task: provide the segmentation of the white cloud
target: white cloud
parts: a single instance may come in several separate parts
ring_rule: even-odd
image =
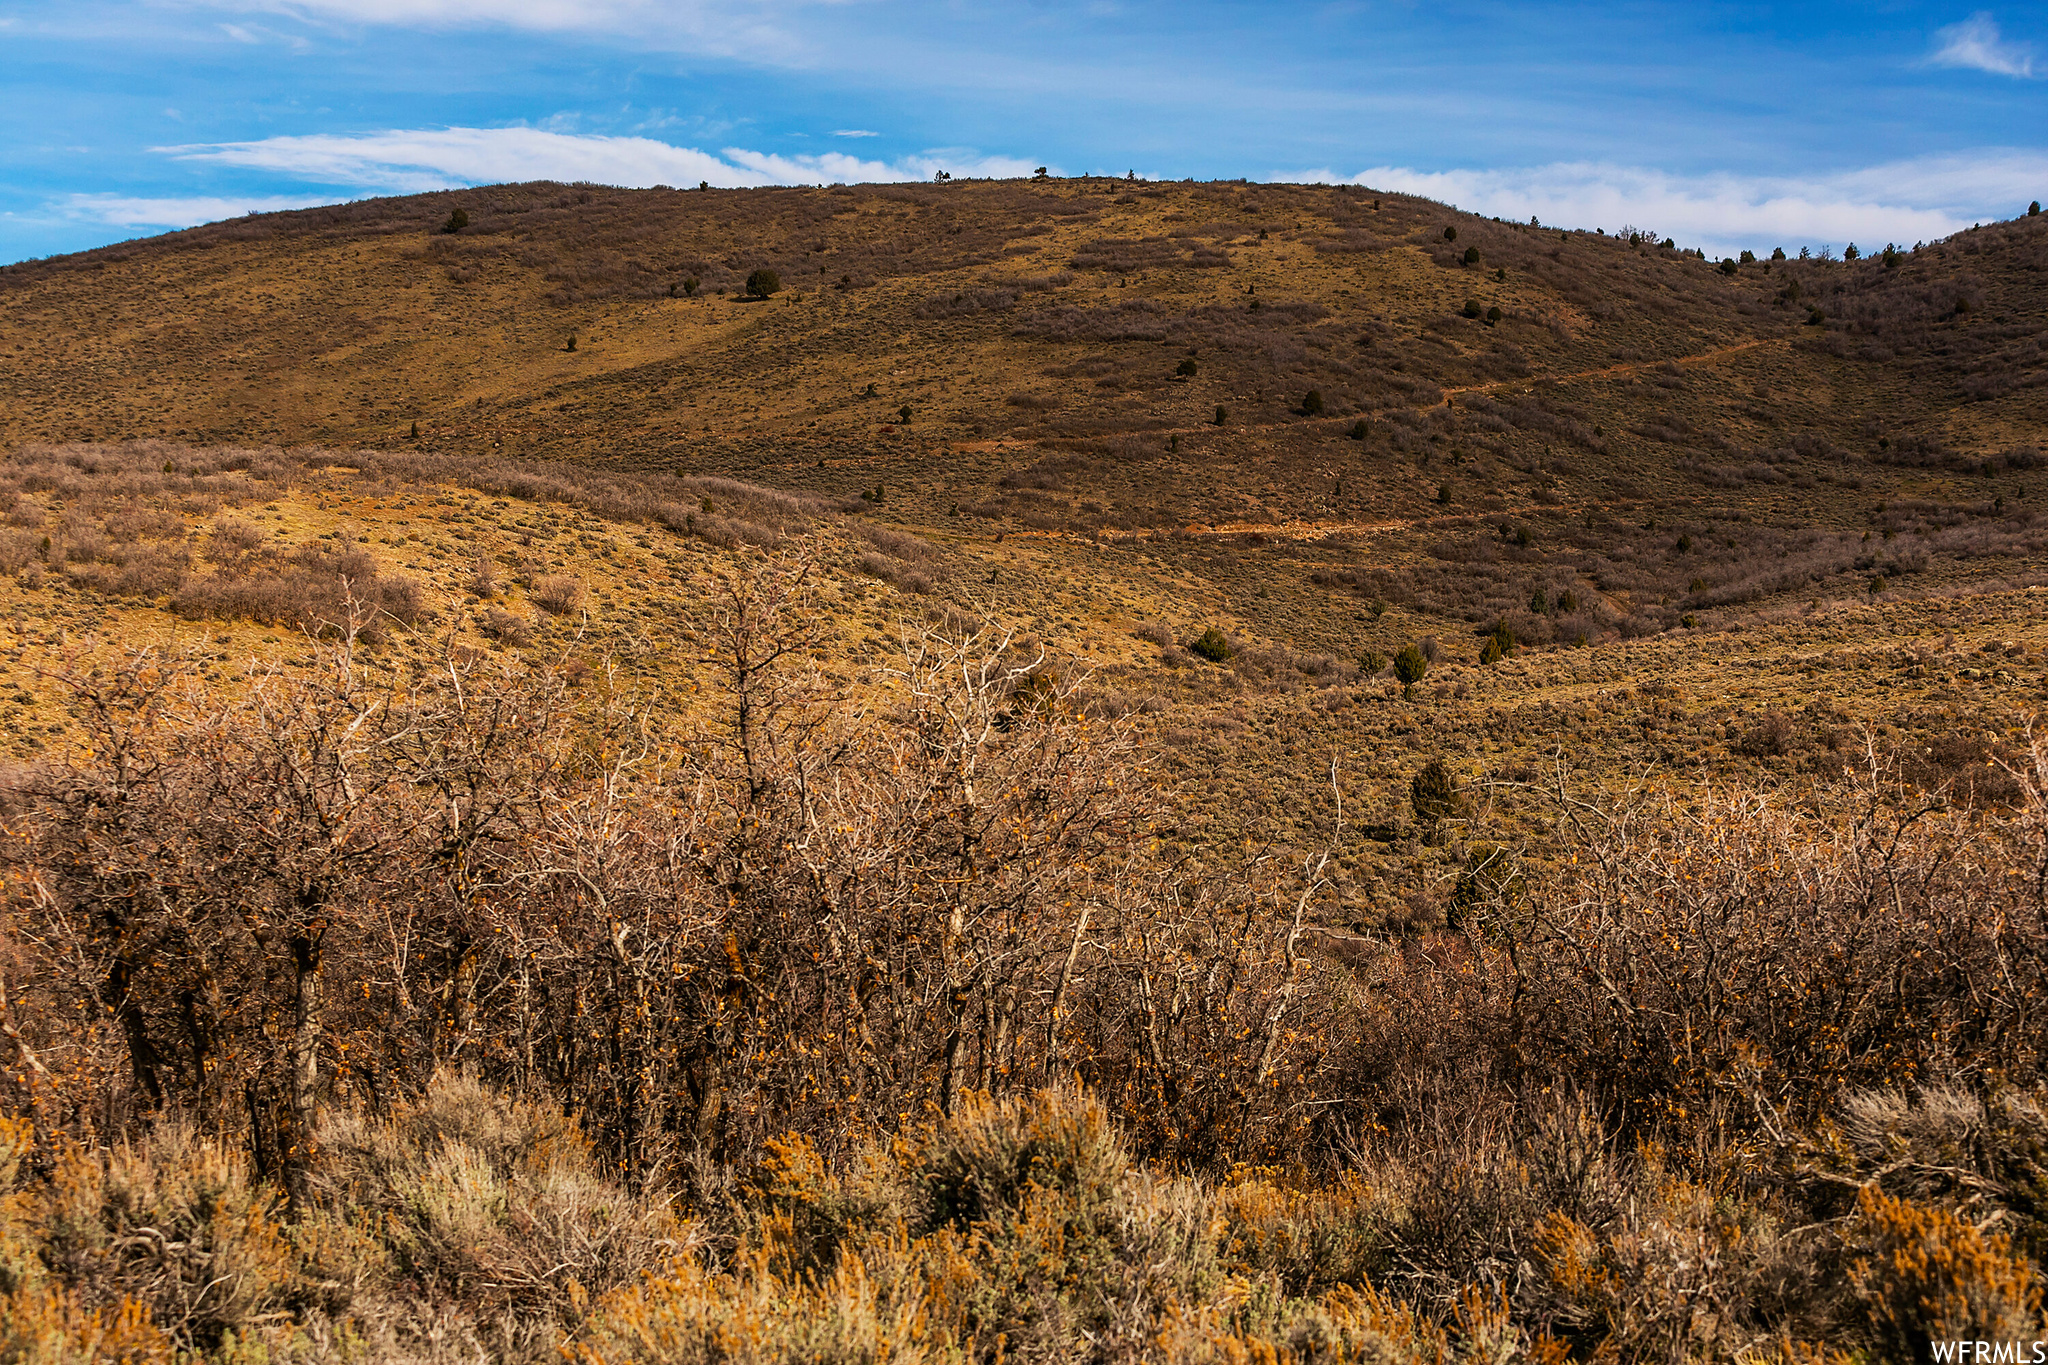
[[[1932,65],[1970,69],[2019,78],[2032,78],[2035,74],[2035,53],[2030,46],[2005,41],[1991,14],[1979,11],[1965,21],[1936,30],[1935,37],[1937,46],[1928,59]]]
[[[955,176],[1014,176],[1030,174],[1033,164],[1016,158],[982,156],[969,151],[936,150],[890,163],[837,154],[787,156],[728,147],[717,155],[648,138],[571,134],[532,128],[459,128],[398,130],[370,134],[285,136],[256,141],[162,147],[156,150],[183,160],[210,162],[270,172],[310,182],[405,193],[463,185],[533,180],[584,181],[635,188],[659,184],[689,186],[705,181],[720,187],[839,182],[925,180],[941,169]]]
[[[879,136],[877,132],[871,130],[855,129],[842,129],[833,131],[832,135],[836,137],[849,138],[865,138]]]
[[[662,11],[689,22],[718,7],[700,2],[657,6],[645,0],[214,0],[218,7],[296,14],[314,14],[351,22],[403,24],[409,26],[447,26],[491,24],[546,30],[619,26]]]
[[[784,61],[793,58],[801,47],[802,26],[783,22],[782,13],[814,0],[197,0],[214,8],[285,15],[322,21],[427,28],[505,27],[544,32],[630,33],[640,42],[668,48],[683,47],[722,56],[744,55],[763,60]]]
[[[939,170],[955,177],[1015,178],[1029,175],[1036,168],[1028,162],[1014,157],[984,156],[965,150],[937,151],[904,158],[896,162],[866,161],[841,153],[795,156],[766,154],[728,147],[723,154],[735,163],[766,178],[769,183],[894,182],[932,179]]]
[[[1430,172],[1401,167],[1377,167],[1348,178],[1349,182],[1436,199],[1468,211],[1522,222],[1534,215],[1547,224],[1586,228],[1643,227],[1719,256],[1782,246],[1906,243],[1940,238],[1979,221],[2012,216],[2048,183],[2048,152],[1992,150],[1799,177],[1762,177],[1720,173],[1690,176],[1604,163],[1561,163],[1529,168]],[[1327,171],[1277,175],[1274,179],[1335,182],[1344,179]]]
[[[223,197],[131,197],[102,194],[74,194],[57,206],[65,215],[123,228],[159,227],[180,228],[256,213],[284,211],[332,202],[332,196],[262,197],[233,198]]]

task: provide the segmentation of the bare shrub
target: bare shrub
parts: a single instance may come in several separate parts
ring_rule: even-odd
[[[473,564],[466,589],[473,595],[480,598],[491,598],[502,590],[503,584],[496,562],[487,555],[479,555]]]
[[[485,610],[478,620],[478,629],[489,638],[514,646],[524,646],[530,642],[531,634],[528,622],[523,618],[500,607],[493,606]]]
[[[38,557],[40,552],[39,537],[28,532],[8,529],[0,531],[0,572],[18,573]]]
[[[1575,810],[1583,837],[1600,851],[1581,855],[1576,873],[1483,929],[1514,952],[1488,953],[1456,971],[1408,977],[1416,989],[1449,989],[1462,1004],[1402,1002],[1407,987],[1388,988],[1385,1042],[1409,1036],[1399,1016],[1422,1009],[1467,1021],[1473,1031],[1426,1044],[1442,1065],[1464,1074],[1482,1056],[1513,1073],[1528,1066],[1577,1083],[1636,1124],[1743,1131],[1764,1123],[1809,1121],[1854,1088],[1937,1069],[1964,1037],[1973,1056],[2035,1076],[2041,1060],[2030,1030],[2042,1007],[2048,939],[2018,911],[2009,882],[1983,864],[1955,860],[1960,849],[1981,847],[1988,817],[1959,808],[1938,818],[1922,813],[1921,797],[1881,769],[1845,780],[1820,808],[1857,813],[1841,821],[1782,809],[1763,797],[1728,792],[1691,813]],[[1490,991],[1544,1004],[1512,1023],[1467,992]],[[1957,982],[1987,974],[2007,984],[1989,993],[1958,992]],[[1590,971],[1607,986],[1565,991],[1564,977]],[[1747,1099],[1738,1108],[1717,1088],[1726,1085]],[[2033,840],[2037,814],[2019,826]]]
[[[315,636],[360,635],[367,639],[380,638],[388,621],[409,625],[419,620],[426,608],[420,589],[413,580],[381,574],[373,557],[360,547],[334,548],[313,544],[299,546],[288,557],[272,554],[246,555],[214,575],[186,575],[177,585],[170,607],[189,619],[246,619],[294,628]]]
[[[1154,621],[1146,621],[1134,626],[1131,632],[1134,637],[1162,647],[1174,644],[1175,638],[1172,631],[1162,623]]]
[[[455,1303],[481,1317],[508,1310],[574,1325],[588,1296],[631,1284],[690,1246],[691,1233],[660,1200],[631,1197],[608,1181],[585,1136],[557,1107],[495,1095],[471,1078],[443,1074],[431,1080],[420,1097],[376,1118],[354,1109],[331,1117],[318,1132],[322,1157],[312,1189],[320,1203],[364,1219],[393,1261],[393,1271],[437,1300]]]
[[[883,552],[898,559],[915,562],[925,561],[935,553],[935,547],[931,543],[916,536],[879,526],[863,527],[866,538]]]
[[[935,580],[929,566],[935,548],[918,538],[882,528],[867,528],[868,538],[880,548],[860,556],[855,564],[860,572],[890,583],[905,591],[922,595],[931,593],[935,587]]]
[[[237,565],[246,557],[266,545],[266,538],[261,530],[246,520],[223,513],[215,518],[207,529],[204,556],[209,562],[224,566]]]
[[[111,595],[152,598],[175,591],[184,580],[189,568],[189,558],[183,544],[144,543],[140,545],[120,547],[107,555],[105,563],[69,566],[67,575],[74,583]]]
[[[581,609],[586,593],[585,584],[581,578],[570,575],[545,575],[535,579],[529,591],[530,600],[540,609],[553,615],[567,615]]]
[[[103,1150],[72,1146],[62,1151],[37,1196],[43,1263],[94,1302],[146,1304],[150,1322],[186,1349],[210,1350],[296,1307],[341,1307],[347,1299],[319,1286],[316,1269],[278,1223],[276,1190],[253,1179],[242,1153],[176,1122],[160,1127],[145,1145]]]
[[[1753,757],[1782,756],[1791,750],[1794,737],[1794,726],[1791,718],[1782,711],[1773,710],[1765,713],[1737,740],[1737,751]]]

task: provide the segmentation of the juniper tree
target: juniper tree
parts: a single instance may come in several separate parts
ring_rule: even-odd
[[[1459,797],[1454,779],[1442,759],[1434,758],[1412,778],[1410,793],[1412,807],[1418,820],[1426,825],[1433,826],[1454,814],[1459,807]]]
[[[1215,626],[1209,626],[1189,646],[1192,651],[1202,657],[1218,663],[1227,661],[1234,652],[1225,636]]]
[[[1411,696],[1413,686],[1425,676],[1428,670],[1428,661],[1418,646],[1411,643],[1394,656],[1393,665],[1397,677],[1402,684],[1404,698]]]

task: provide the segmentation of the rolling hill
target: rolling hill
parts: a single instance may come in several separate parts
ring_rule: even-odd
[[[523,583],[551,568],[627,597],[664,591],[630,571],[663,538],[743,544],[704,479],[785,495],[760,541],[815,523],[837,536],[833,562],[921,612],[934,600],[991,617],[1091,669],[1100,706],[1151,709],[1199,789],[1192,808],[1259,828],[1289,806],[1306,755],[1335,753],[1367,772],[1398,769],[1454,733],[1486,771],[1519,771],[1554,745],[1637,764],[1833,762],[1859,722],[1946,740],[1946,769],[1982,758],[1987,739],[1956,740],[1952,720],[2039,687],[2033,599],[2048,546],[2040,449],[2048,424],[2048,218],[2018,218],[1915,249],[1842,261],[1711,262],[1633,230],[1612,235],[1499,222],[1352,187],[1056,182],[749,191],[619,191],[556,185],[507,186],[262,216],[0,271],[1,437],[23,450],[143,441],[199,451],[276,449],[301,484],[269,512],[293,538],[355,538],[426,580],[428,613],[482,606],[464,587],[480,554]],[[609,534],[634,555],[535,556],[528,518],[498,507],[490,534],[418,535],[388,523],[410,461],[459,485],[463,469],[551,466],[664,489]],[[123,634],[220,612],[174,598],[189,552],[128,593],[93,561],[103,505],[82,547],[59,535],[52,581],[118,602]],[[13,566],[36,561],[43,532],[95,503],[36,497],[16,456]],[[1418,639],[1437,657],[1422,711],[1386,704],[1385,660]],[[366,502],[337,491],[334,451],[381,450],[387,492]],[[1483,643],[1502,624],[1530,656],[1479,668]],[[1233,656],[1220,670],[1182,647],[1213,625]],[[55,623],[11,583],[18,634]],[[894,647],[880,615],[854,633],[867,651]],[[1754,685],[1733,687],[1727,656],[1754,659]],[[749,298],[744,280],[765,267],[782,288]],[[2001,665],[1958,662],[1989,644]]]

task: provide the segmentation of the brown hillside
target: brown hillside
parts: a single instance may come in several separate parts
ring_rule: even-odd
[[[1098,705],[1149,707],[1194,788],[1195,825],[1285,829],[1332,752],[1364,771],[1403,770],[1448,740],[1477,774],[1518,772],[1563,741],[1581,760],[1829,767],[1861,722],[1896,727],[1896,744],[1949,745],[1937,774],[1983,757],[1965,713],[2004,733],[2035,675],[1957,661],[1983,645],[2028,659],[2045,643],[2030,596],[2044,563],[2048,217],[1997,224],[1894,257],[1717,265],[1650,242],[1489,221],[1423,201],[1345,187],[1062,182],[703,192],[508,186],[259,217],[0,271],[1,435],[14,443],[162,440],[121,460],[181,468],[288,449],[282,525],[386,553],[390,572],[423,575],[423,622],[500,648],[565,619],[526,603],[533,524],[554,494],[459,472],[564,460],[622,481],[730,479],[818,503],[837,573],[889,584],[862,648],[891,645],[884,618],[943,609],[996,618],[1094,673]],[[178,551],[122,578],[94,548],[152,534],[112,523],[93,455],[18,455],[11,564],[62,567],[49,584],[159,614],[204,617],[205,530],[217,492],[185,490]],[[725,498],[669,489],[669,516],[605,534],[647,563],[731,535]],[[577,548],[569,575],[651,604],[605,618],[617,636],[673,590],[625,561]],[[18,633],[68,640],[102,616],[88,601],[67,618],[17,581],[7,589]],[[431,466],[456,539],[389,524],[405,480]],[[382,447],[383,493],[357,497],[321,450]],[[1385,662],[1418,640],[1438,659],[1408,704]],[[1504,624],[1516,645],[1565,651],[1486,667],[1482,646]],[[478,555],[495,556],[512,598],[466,593]],[[1183,648],[1212,625],[1231,656],[1220,668]],[[784,285],[766,301],[744,298],[747,275],[767,267]],[[38,490],[29,466],[55,458],[71,472]],[[496,540],[462,528],[481,511],[500,527]],[[1722,665],[1751,657],[1758,685]]]
[[[1757,462],[1818,478],[1830,463],[1793,445],[1823,437],[1849,459],[1881,457],[1880,439],[1980,457],[2022,442],[2043,423],[2044,219],[1997,225],[1885,263],[1762,263],[1725,277],[1708,262],[1644,244],[1488,221],[1421,201],[1341,188],[1081,182],[667,193],[520,185],[271,215],[0,271],[7,397],[0,435],[15,442],[156,436],[202,442],[388,445],[418,428],[427,447],[744,473],[848,494],[879,479],[929,514],[960,503],[1044,526],[1115,527],[1415,513],[1445,462],[1471,499],[1523,506],[1558,462],[1586,466],[1547,492],[1607,498],[1664,486],[1709,494]],[[785,288],[766,303],[744,300],[741,281],[759,266],[778,271]],[[1448,392],[1473,395],[1465,408],[1412,425]],[[456,206],[470,214],[461,233],[436,232]],[[1311,389],[1324,397],[1320,419],[1300,414]],[[1467,299],[1501,319],[1461,317]]]

